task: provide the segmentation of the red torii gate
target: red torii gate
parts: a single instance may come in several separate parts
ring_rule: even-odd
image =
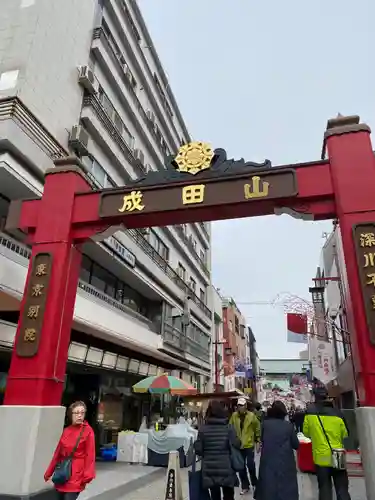
[[[22,447],[27,436],[33,434],[27,454],[20,465],[16,454],[9,459],[7,453],[1,458],[0,499],[34,493],[41,490],[44,462],[48,461],[62,422],[61,402],[81,259],[80,245],[86,240],[114,225],[136,228],[274,214],[281,209],[311,216],[316,220],[337,218],[345,263],[343,283],[358,393],[362,407],[358,410],[361,451],[366,474],[367,497],[375,500],[375,484],[372,480],[372,464],[375,460],[375,447],[371,438],[375,420],[375,161],[368,126],[359,122],[359,117],[338,117],[328,122],[324,140],[322,161],[271,168],[268,160],[262,165],[227,159],[224,150],[213,150],[200,142],[184,146],[163,172],[148,174],[146,178],[127,187],[93,192],[76,158],[56,161],[56,168],[47,172],[43,196],[39,199],[11,203],[7,224],[9,229],[20,229],[26,233],[32,246],[32,255],[28,272],[4,401],[2,425],[9,426],[9,431],[3,428],[2,445],[9,454],[15,445]]]
[[[111,226],[123,224],[127,229],[273,214],[276,208],[284,207],[299,213],[312,215],[315,220],[338,218],[346,269],[344,286],[359,398],[363,406],[375,406],[375,263],[374,258],[375,234],[375,159],[371,144],[369,126],[359,123],[359,117],[339,117],[328,122],[324,139],[323,158],[326,150],[329,158],[309,163],[272,167],[268,161],[261,165],[227,159],[224,150],[212,151],[206,144],[199,143],[183,146],[174,161],[161,173],[151,173],[144,180],[127,187],[93,192],[76,158],[56,161],[56,168],[47,172],[43,198],[12,203],[7,222],[9,228],[17,228],[27,233],[32,252],[4,401],[5,405],[26,405],[55,406],[61,403],[73,314],[81,261],[80,243]]]

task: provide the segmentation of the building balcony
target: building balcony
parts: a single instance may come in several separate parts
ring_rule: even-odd
[[[93,35],[92,50],[96,57],[107,70],[107,77],[111,79],[117,86],[121,95],[125,97],[127,106],[129,107],[138,121],[140,120],[141,134],[144,134],[144,130],[147,130],[146,140],[152,143],[153,148],[161,154],[163,158],[166,152],[161,145],[154,125],[147,114],[146,111],[137,96],[132,80],[126,70],[126,66],[121,58],[121,52],[109,33],[102,27],[98,27],[94,29]],[[192,223],[196,233],[205,247],[210,245],[210,236],[203,222]],[[117,69],[117,73],[120,77],[121,83],[114,81],[114,73],[106,53],[110,55],[110,58]],[[159,159],[156,165],[157,169],[165,167]],[[170,140],[174,141],[171,135]],[[177,130],[173,131],[177,134]],[[206,267],[206,272],[209,273]]]
[[[206,349],[197,342],[192,339],[179,330],[171,326],[167,323],[164,323],[163,328],[163,342],[169,353],[175,352],[174,353],[176,357],[180,357],[186,362],[190,362],[192,365],[197,364],[197,360],[199,360],[199,366],[206,372],[210,372],[210,354],[209,349]]]
[[[165,155],[161,142],[156,133],[155,127],[147,115],[133,88],[132,80],[126,70],[126,66],[121,61],[121,53],[115,49],[108,33],[101,27],[95,29],[93,34],[92,51],[105,73],[107,79],[113,86],[124,108],[133,115],[134,122],[136,125],[140,134],[152,147],[158,154],[158,170],[162,165],[162,159]]]
[[[212,312],[188,286],[177,273],[156,251],[143,235],[142,232],[135,229],[125,231],[145,253],[150,257],[172,282],[176,284],[178,288],[184,292],[185,296],[189,296],[194,304],[202,311],[205,316],[211,320],[212,316]]]
[[[163,373],[167,370],[160,365],[168,365],[175,369],[188,368],[189,365],[180,363],[176,366],[176,361],[168,356],[160,353],[158,359],[153,362],[154,358],[154,353],[149,350],[143,350],[140,352],[139,359],[136,353],[129,352],[129,356],[120,355],[112,351],[97,348],[90,345],[72,340],[70,343],[68,354],[68,361],[77,364],[81,363],[108,370],[115,370],[119,372],[126,372],[146,377]],[[13,348],[17,326],[13,323],[4,320],[0,320],[0,351],[5,350],[10,350]],[[71,336],[75,337],[77,331],[73,331]],[[146,357],[151,362],[143,361]]]
[[[130,308],[90,285],[80,279],[76,299],[73,325],[77,330],[125,347],[137,352],[142,352],[157,359],[171,360],[168,354],[160,351],[163,345],[163,340],[159,333],[160,327]],[[18,311],[23,294],[31,251],[27,247],[4,234],[0,234],[0,310],[7,311]],[[176,366],[186,366],[180,364],[176,362]]]
[[[209,363],[209,354],[204,348],[190,338],[184,339],[178,330],[166,328],[162,338],[160,334],[160,324],[154,323],[124,304],[84,281],[80,279],[78,287],[73,325],[79,330],[139,352],[144,352],[157,358],[164,359],[175,349],[181,351],[181,366],[186,366],[182,363],[190,362],[193,364],[200,360],[205,363]],[[5,234],[0,233],[0,310],[7,311],[18,311],[23,294],[31,251],[29,248]],[[164,270],[166,264],[151,247],[153,257]],[[148,246],[147,253],[151,252]]]
[[[180,237],[190,252],[193,256],[194,260],[199,264],[200,268],[204,272],[208,279],[209,279],[210,275],[210,273],[205,263],[200,257],[194,247],[192,240],[186,234],[183,228],[181,224],[173,226],[177,233]]]
[[[122,41],[124,42],[127,53],[134,67],[138,73],[143,75],[142,80],[140,84],[147,89],[147,96],[154,111],[163,127],[168,133],[168,139],[171,144],[178,144],[180,137],[175,125],[172,117],[165,108],[165,106],[161,103],[162,99],[155,80],[154,75],[151,70],[142,49],[137,44],[138,54],[135,53],[133,48],[130,44],[127,36],[123,36]],[[128,33],[123,14],[119,11],[117,6],[118,2],[107,2],[106,8],[115,23],[118,33]],[[111,47],[117,51],[116,57],[120,56],[122,51],[115,40]],[[98,30],[103,31],[103,25],[94,31],[94,36]],[[108,33],[113,39],[112,33]]]
[[[124,180],[129,181],[127,170],[132,171],[132,177],[135,178],[144,176],[144,172],[142,167],[133,156],[132,148],[125,137],[122,135],[106,112],[98,98],[93,95],[86,95],[83,102],[83,106],[81,114],[81,119],[88,131],[94,139],[106,152],[111,159],[114,159],[119,168],[121,167]],[[128,169],[124,168],[124,158],[128,165]]]

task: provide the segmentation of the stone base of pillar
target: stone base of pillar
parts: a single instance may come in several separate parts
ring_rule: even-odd
[[[375,476],[374,472],[375,456],[375,407],[361,407],[356,409],[357,426],[362,462],[364,472],[367,496],[367,500],[375,500]]]
[[[0,406],[0,500],[12,500],[32,498],[36,500],[55,497],[54,490],[44,482],[44,473],[51,459],[63,428],[66,409],[62,407],[18,406],[5,406]]]

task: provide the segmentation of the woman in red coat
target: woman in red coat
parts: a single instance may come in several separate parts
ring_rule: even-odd
[[[52,459],[45,473],[44,478],[46,482],[52,477],[57,464],[70,457],[80,436],[78,445],[72,457],[72,471],[70,479],[63,484],[54,485],[58,494],[59,500],[76,500],[81,491],[85,489],[86,485],[95,478],[95,439],[93,430],[85,420],[86,410],[86,405],[81,401],[73,403],[67,411],[71,421],[71,425],[65,428],[62,434]]]

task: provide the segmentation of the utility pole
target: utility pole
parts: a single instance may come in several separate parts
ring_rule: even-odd
[[[214,392],[219,392],[218,387],[219,389],[220,381],[220,375],[219,358],[218,345],[222,345],[227,343],[228,342],[224,339],[225,340],[219,340],[219,329],[217,329],[215,324],[215,339],[213,343],[215,347],[214,352],[214,368],[215,372],[214,377],[215,382],[214,387]]]

